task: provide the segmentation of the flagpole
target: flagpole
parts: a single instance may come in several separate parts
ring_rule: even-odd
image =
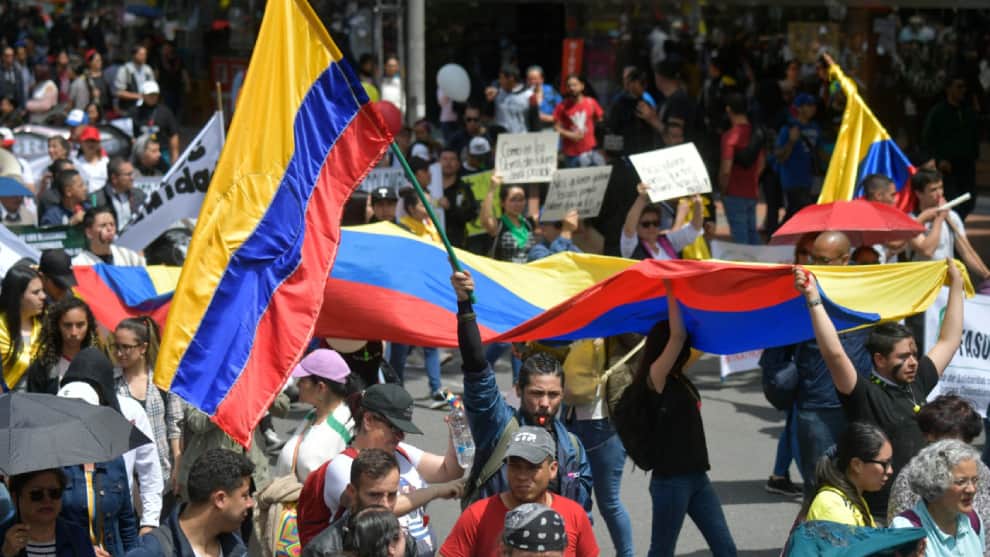
[[[391,145],[391,150],[393,154],[398,160],[403,168],[407,178],[412,185],[426,210],[443,243],[448,255],[449,261],[453,270],[457,272],[463,272],[463,268],[454,251],[453,247],[448,238],[443,227],[438,220],[430,202],[419,182],[398,145],[394,141]],[[476,301],[472,291],[471,296],[472,303]]]
[[[225,119],[224,115],[222,91],[222,86],[220,81],[216,81],[215,83],[217,99],[217,111],[220,116],[220,128],[225,140]]]

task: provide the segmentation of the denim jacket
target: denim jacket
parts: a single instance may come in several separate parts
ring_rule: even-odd
[[[103,530],[103,547],[114,557],[122,557],[125,553],[136,545],[138,536],[137,519],[133,507],[132,498],[127,479],[126,469],[122,456],[111,461],[95,464],[94,478],[101,475],[102,485],[96,494],[96,506],[102,514]],[[89,510],[85,474],[82,465],[64,467],[67,482],[62,501],[61,517],[68,522],[83,527],[88,533],[89,525]]]
[[[95,553],[87,532],[82,527],[68,523],[60,517],[55,522],[55,557],[95,557]],[[15,523],[11,523],[0,529],[0,540],[5,539],[6,531]],[[26,549],[18,553],[16,557],[26,557],[27,553]]]
[[[476,447],[476,466],[482,467],[492,454],[504,429],[511,419],[515,417],[521,425],[528,425],[521,412],[508,405],[498,388],[494,372],[490,366],[478,373],[464,373],[464,392],[463,399],[469,425]],[[591,469],[584,448],[574,445],[563,423],[555,417],[554,430],[557,444],[558,470],[558,494],[568,498],[583,506],[591,518],[592,501],[591,497],[592,481]],[[481,487],[478,494],[481,499],[509,490],[504,466]]]

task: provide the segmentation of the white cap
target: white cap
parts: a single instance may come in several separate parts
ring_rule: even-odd
[[[82,400],[94,406],[100,406],[99,395],[93,387],[84,381],[73,381],[63,386],[57,393],[57,396],[65,398],[73,398]]]
[[[428,161],[431,159],[430,152],[427,146],[421,143],[416,143],[412,148],[410,152],[410,158],[417,157]]]
[[[491,153],[491,147],[489,141],[483,137],[476,137],[470,140],[468,148],[468,153],[475,156],[484,155]]]
[[[152,80],[144,82],[141,87],[141,95],[148,95],[159,94],[160,92],[159,86],[157,82]]]

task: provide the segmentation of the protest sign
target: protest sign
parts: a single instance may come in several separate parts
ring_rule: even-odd
[[[85,238],[79,227],[75,226],[62,225],[45,227],[27,226],[13,226],[9,229],[26,244],[36,250],[53,249],[62,248],[70,255],[77,255],[85,246]]]
[[[611,166],[565,169],[560,169],[556,171],[550,184],[541,215],[541,221],[548,222],[561,221],[569,210],[577,210],[580,218],[592,218],[598,216],[611,173]]]
[[[792,262],[794,257],[794,246],[775,246],[738,244],[714,239],[711,243],[712,258],[730,261],[749,262],[776,263],[788,264]],[[755,350],[736,354],[720,356],[720,371],[723,379],[729,375],[759,368],[759,360],[762,354],[762,350]]]
[[[555,132],[533,132],[535,133],[501,134],[497,138],[495,170],[505,184],[523,183],[550,182],[557,167],[557,155],[559,140],[559,134]]]
[[[144,192],[146,196],[149,196],[162,185],[163,176],[141,176],[134,178],[134,187]]]
[[[978,295],[964,301],[962,342],[939,381],[929,395],[929,401],[942,394],[955,394],[969,401],[977,412],[986,417],[987,408],[990,403],[990,296]],[[937,341],[948,298],[948,288],[942,288],[935,302],[925,313],[925,346],[928,351]]]
[[[363,191],[369,192],[381,187],[389,187],[399,189],[406,184],[404,176],[404,170],[400,167],[376,167],[371,170],[363,182],[360,184],[359,189]]]
[[[467,183],[479,204],[483,201],[490,186],[492,171],[486,171],[468,175],[462,177],[462,180]],[[480,217],[466,224],[467,237],[474,236],[487,233],[481,225]],[[501,214],[500,201],[497,192],[493,196],[493,213],[497,219]]]
[[[718,240],[712,240],[710,244],[711,248],[712,258],[729,261],[789,264],[793,263],[794,257],[794,247],[786,245],[781,246],[740,244]]]
[[[712,188],[707,169],[696,148],[691,142],[675,146],[629,156],[630,161],[636,170],[640,180],[648,186],[650,200],[654,203],[684,196],[711,192]]]
[[[191,143],[163,178],[159,187],[148,195],[143,205],[117,239],[117,244],[138,251],[142,250],[180,219],[197,217],[223,146],[224,140],[223,120],[220,114],[216,113]]]

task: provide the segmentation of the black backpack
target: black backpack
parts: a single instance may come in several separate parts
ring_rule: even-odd
[[[746,147],[736,153],[733,159],[734,164],[747,169],[752,167],[757,161],[761,152],[766,146],[769,136],[768,132],[764,127],[753,125],[750,138]]]
[[[611,413],[610,419],[629,456],[636,466],[646,471],[652,470],[659,458],[662,447],[656,442],[655,431],[660,410],[660,395],[648,386],[645,373],[643,377],[635,377],[625,389]]]

